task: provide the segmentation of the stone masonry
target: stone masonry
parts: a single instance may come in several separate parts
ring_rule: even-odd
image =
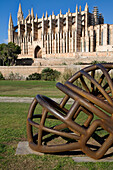
[[[19,55],[19,58],[31,58],[34,60],[38,58],[52,58],[58,57],[62,58],[62,56],[69,57],[75,57],[80,54],[83,57],[82,53],[88,56],[91,53],[101,52],[106,53],[113,52],[113,25],[108,24],[104,24],[104,19],[101,13],[98,12],[98,8],[94,7],[93,13],[90,13],[87,3],[86,4],[85,9],[82,11],[81,7],[76,6],[75,13],[70,13],[70,8],[66,14],[62,14],[61,10],[57,17],[53,11],[52,15],[48,16],[47,11],[45,17],[43,13],[42,18],[38,18],[37,13],[35,18],[34,16],[33,8],[29,12],[28,16],[24,19],[21,4],[19,6],[17,17],[17,24],[18,25],[14,26],[11,14],[9,19],[8,40],[9,42],[13,42],[17,44],[21,47],[21,55]]]

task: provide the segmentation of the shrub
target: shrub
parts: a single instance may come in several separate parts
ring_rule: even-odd
[[[91,64],[95,64],[104,63],[108,63],[105,61],[99,61],[95,60],[91,62]]]
[[[41,78],[42,80],[51,81],[53,80],[54,82],[59,76],[60,74],[61,73],[56,70],[54,70],[50,68],[46,68],[42,70],[41,74]]]
[[[34,73],[30,75],[25,79],[28,80],[40,80],[41,78],[41,74],[37,73]]]
[[[84,65],[84,63],[82,62],[78,62],[74,63],[74,65]]]
[[[4,78],[2,73],[0,71],[0,80],[5,80],[5,78]]]
[[[64,61],[62,64],[63,65],[67,65]]]
[[[23,80],[25,78],[21,75],[18,74],[20,73],[15,73],[11,72],[8,77],[7,79],[10,80]]]

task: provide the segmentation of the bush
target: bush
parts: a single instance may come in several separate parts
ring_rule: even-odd
[[[30,75],[25,79],[28,80],[40,80],[41,78],[41,74],[37,73],[34,73]]]
[[[91,64],[95,64],[104,63],[108,63],[105,61],[99,61],[95,60],[91,62]]]
[[[59,76],[60,74],[61,73],[56,70],[54,70],[50,68],[46,68],[42,70],[41,74],[41,78],[42,80],[51,81],[55,81]]]
[[[12,72],[11,72],[8,77],[7,79],[10,80],[23,80],[25,78],[21,75],[18,74],[20,73],[15,73],[15,74]]]
[[[78,62],[74,63],[74,65],[84,65],[84,63],[82,62]]]
[[[64,61],[62,64],[63,65],[67,65]]]
[[[0,71],[0,80],[5,80],[5,78],[4,78],[2,73]]]

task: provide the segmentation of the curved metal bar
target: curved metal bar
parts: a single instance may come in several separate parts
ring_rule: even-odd
[[[99,109],[97,108],[86,100],[84,99],[78,94],[73,91],[69,88],[60,83],[57,83],[57,87],[63,91],[63,92],[67,94],[76,101],[79,101],[80,104],[89,110],[94,113],[99,117],[104,120],[108,120],[110,123],[111,118],[110,120],[110,116],[109,116],[103,112]]]
[[[69,82],[67,82],[64,84],[78,94],[87,99],[101,108],[103,107],[105,111],[109,112],[111,115],[113,113],[112,109],[112,105],[111,107],[108,103],[106,103],[102,100],[101,100],[95,96],[94,98],[94,95],[90,94],[89,93],[85,91],[80,89],[80,88],[75,85],[74,85]]]
[[[104,74],[106,78],[112,93],[112,97],[113,95],[113,84],[111,79],[108,73],[108,72],[103,65],[99,64],[97,64],[98,68],[100,68]],[[113,106],[113,101],[112,104]]]
[[[82,74],[90,80],[99,90],[108,101],[113,107],[113,102],[109,95],[106,93],[104,89],[100,86],[98,82],[92,78],[89,74],[82,70],[80,71],[81,73]]]

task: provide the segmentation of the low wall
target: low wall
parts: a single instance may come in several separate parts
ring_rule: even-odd
[[[8,76],[11,72],[15,73],[19,73],[19,75],[21,75],[25,78],[29,75],[36,72],[38,73],[42,73],[40,72],[45,68],[47,68],[47,66],[0,66],[0,71],[3,75],[4,77],[8,77]],[[84,65],[73,65],[67,66],[68,65],[64,66],[49,66],[49,68],[51,68],[55,70],[59,71],[63,73],[65,71],[63,70],[70,69],[75,69],[75,72],[85,67]]]

